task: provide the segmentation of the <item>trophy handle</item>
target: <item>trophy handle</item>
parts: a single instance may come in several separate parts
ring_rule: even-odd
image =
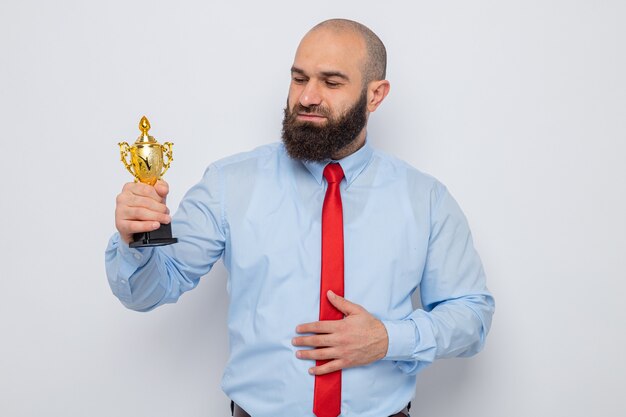
[[[169,168],[170,166],[171,161],[173,161],[172,153],[173,143],[169,142],[164,142],[162,146],[163,155],[164,159],[163,169],[159,177],[162,177]],[[167,161],[165,161],[165,157],[167,157]]]
[[[135,182],[139,181],[139,179],[137,175],[133,172],[131,162],[129,159],[131,157],[130,152],[130,147],[127,142],[121,142],[117,144],[120,146],[120,150],[121,160],[124,165],[130,174],[135,178]]]

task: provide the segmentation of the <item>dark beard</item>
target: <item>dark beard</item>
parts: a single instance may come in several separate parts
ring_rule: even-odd
[[[367,90],[364,90],[356,103],[342,115],[337,118],[331,118],[327,108],[316,106],[304,107],[299,103],[295,105],[293,111],[288,110],[288,104],[284,110],[282,136],[287,152],[292,158],[305,161],[323,161],[329,159],[355,140],[366,124]],[[298,122],[297,117],[298,112],[318,114],[327,117],[326,125],[320,126],[310,122]]]

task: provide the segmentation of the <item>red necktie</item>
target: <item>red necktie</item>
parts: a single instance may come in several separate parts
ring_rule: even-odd
[[[328,290],[332,290],[337,295],[344,296],[344,254],[342,206],[340,190],[340,183],[344,176],[344,172],[339,164],[331,163],[326,166],[323,174],[328,183],[322,211],[322,247],[320,305],[319,320],[339,320],[343,318],[343,314],[330,303],[327,297]],[[318,417],[336,417],[340,414],[341,406],[341,370],[327,374],[315,376],[314,401],[313,412]],[[324,365],[328,360],[315,362],[317,366]]]

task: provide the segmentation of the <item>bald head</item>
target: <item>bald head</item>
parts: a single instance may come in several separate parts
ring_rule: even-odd
[[[318,24],[309,31],[309,33],[321,30],[327,30],[339,33],[352,33],[358,35],[363,41],[365,48],[365,57],[362,71],[365,84],[377,80],[384,80],[386,76],[386,63],[387,59],[385,46],[377,35],[364,25],[357,22],[345,19],[330,19]]]

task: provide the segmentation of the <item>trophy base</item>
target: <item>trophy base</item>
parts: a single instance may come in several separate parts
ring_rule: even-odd
[[[160,228],[150,232],[138,233],[133,234],[133,241],[128,245],[132,248],[162,246],[176,243],[178,239],[172,237],[171,228],[171,224],[161,224]]]

